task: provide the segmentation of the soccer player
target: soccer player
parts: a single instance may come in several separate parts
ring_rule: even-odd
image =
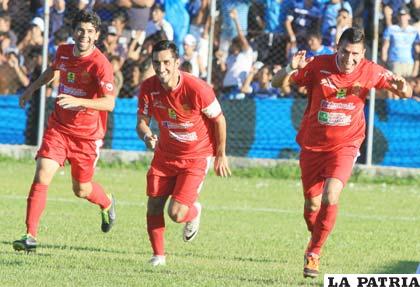
[[[75,16],[72,23],[74,44],[59,46],[55,59],[51,66],[43,72],[41,76],[27,88],[20,98],[20,106],[23,108],[34,92],[43,85],[52,82],[54,78],[59,77],[59,94],[56,99],[55,108],[48,121],[48,127],[45,132],[42,144],[36,155],[37,162],[35,174],[27,201],[26,222],[27,232],[21,239],[13,242],[14,250],[36,251],[36,238],[39,221],[46,204],[47,190],[52,179],[59,167],[64,165],[66,159],[71,163],[72,184],[73,192],[77,197],[84,198],[100,207],[102,220],[101,228],[103,232],[109,232],[116,218],[114,196],[105,193],[103,189],[98,183],[92,182],[95,166],[99,157],[99,150],[102,145],[106,128],[107,112],[113,110],[115,104],[113,70],[111,65],[102,53],[94,46],[99,37],[100,19],[97,14],[83,10]]]
[[[151,266],[165,265],[164,240],[165,223],[163,211],[167,198],[171,196],[168,209],[169,216],[174,222],[185,223],[183,234],[184,241],[188,242],[194,239],[198,232],[202,207],[197,199],[210,163],[211,156],[215,155],[214,170],[218,176],[227,177],[231,174],[225,152],[226,140],[226,122],[219,103],[211,87],[203,81],[189,74],[179,70],[180,61],[177,47],[172,41],[163,40],[154,45],[152,52],[152,64],[156,74],[144,81],[140,89],[137,130],[139,137],[144,140],[147,147],[154,150],[154,157],[147,175],[147,193],[148,197],[147,214],[147,229],[153,252],[150,262]],[[159,137],[153,133],[150,127],[151,116],[155,119],[159,126],[160,133]]]
[[[365,59],[364,35],[362,31],[356,28],[349,28],[343,33],[338,42],[337,53],[330,55],[324,55],[313,58],[305,59],[305,51],[300,51],[295,54],[286,68],[279,71],[273,79],[272,86],[279,87],[285,82],[307,87],[308,93],[308,102],[297,138],[297,141],[301,147],[300,160],[301,175],[304,192],[304,218],[311,235],[305,254],[305,261],[303,273],[304,277],[316,277],[319,273],[319,261],[321,250],[336,221],[339,197],[342,190],[350,176],[361,145],[365,136],[365,125],[364,104],[370,88],[386,89],[403,98],[408,98],[412,96],[412,90],[404,78],[393,74],[384,68],[372,62]]]

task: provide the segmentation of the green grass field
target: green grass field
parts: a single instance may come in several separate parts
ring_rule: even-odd
[[[145,213],[145,168],[115,167],[100,167],[94,178],[116,196],[118,220],[114,228],[109,234],[101,234],[99,209],[87,202],[74,197],[71,191],[69,169],[61,170],[56,176],[49,190],[47,207],[42,219],[38,236],[39,245],[37,253],[28,255],[13,251],[11,242],[23,235],[27,193],[32,180],[35,165],[33,161],[17,161],[0,159],[0,286],[322,286],[323,276],[315,280],[305,280],[302,276],[303,253],[309,236],[301,213],[303,200],[299,181],[294,179],[235,177],[222,179],[210,174],[205,183],[200,200],[204,207],[200,232],[195,241],[186,245],[181,238],[182,226],[172,223],[166,216],[167,228],[166,237],[167,267],[153,268],[145,264],[152,255],[146,230]],[[321,273],[414,273],[420,260],[420,236],[419,213],[420,191],[417,183],[402,185],[352,182],[348,185],[342,196],[337,224],[325,247],[321,263]]]

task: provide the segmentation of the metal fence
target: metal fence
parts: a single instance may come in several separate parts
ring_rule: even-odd
[[[251,106],[255,109],[261,106],[261,99],[284,101],[292,110],[287,112],[298,113],[292,117],[291,125],[297,129],[295,121],[305,105],[304,91],[289,87],[279,90],[266,88],[259,92],[252,83],[264,84],[275,72],[285,66],[291,54],[298,49],[316,50],[320,44],[329,47],[325,52],[333,52],[337,35],[345,26],[352,25],[346,17],[352,14],[353,24],[364,27],[367,38],[368,58],[382,60],[381,53],[377,58],[379,36],[386,27],[386,18],[380,22],[379,17],[384,10],[379,1],[348,1],[331,10],[326,0],[315,1],[227,0],[223,1],[203,0],[184,0],[146,1],[144,6],[128,5],[133,1],[76,1],[52,0],[43,6],[35,1],[10,1],[0,5],[0,94],[18,94],[46,68],[53,58],[58,45],[71,42],[71,18],[79,9],[94,9],[102,18],[101,36],[97,45],[107,56],[113,65],[119,99],[128,99],[137,96],[139,86],[143,80],[153,74],[150,57],[151,46],[160,39],[174,40],[180,49],[182,68],[210,82],[228,111],[228,118],[232,123],[230,130],[230,153],[236,155],[262,157],[274,157],[260,152],[250,152],[254,143],[262,149],[270,150],[270,141],[255,141],[256,133],[239,137],[238,132],[244,130],[240,123],[259,123],[264,120],[270,133],[270,118],[257,118],[258,112],[247,113]],[[370,123],[368,151],[363,153],[362,161],[378,163],[378,154],[382,154],[382,162],[391,146],[389,141],[390,129],[385,132],[374,124],[381,126],[383,115],[391,117],[390,110],[409,115],[404,118],[418,123],[419,115],[415,113],[417,105],[408,101],[394,104],[386,99],[387,95],[382,93],[375,96],[383,99],[378,107],[373,106],[374,101],[370,101],[366,113],[370,115]],[[57,83],[53,83],[35,96],[28,111],[25,143],[38,144],[44,125],[44,98],[53,99],[57,92]],[[293,146],[291,152],[281,150],[275,157],[287,158],[296,151]],[[391,132],[399,134],[400,138],[404,138],[407,132],[397,128]],[[410,80],[417,91],[418,78],[414,77]],[[112,135],[108,135],[108,147],[112,147]],[[331,23],[326,25],[325,15],[329,15]],[[119,117],[110,117],[114,122]],[[233,52],[241,56],[232,57]],[[236,121],[239,116],[243,121]],[[272,107],[283,107],[277,104]],[[282,136],[294,137],[290,134]]]

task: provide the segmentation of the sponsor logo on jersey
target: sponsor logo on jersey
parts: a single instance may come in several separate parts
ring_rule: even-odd
[[[331,74],[331,72],[326,70],[320,70],[320,73],[325,74],[329,74],[327,75]]]
[[[362,90],[362,86],[360,82],[356,82],[352,88],[351,89],[351,93],[356,96],[359,96]]]
[[[156,92],[154,91],[150,93],[152,95],[150,96],[155,96],[160,94],[160,92]]]
[[[355,103],[341,103],[333,102],[325,100],[321,100],[321,105],[320,103],[321,108],[326,109],[333,110],[342,109],[349,110],[353,110],[357,107],[353,104]]]
[[[168,116],[172,119],[176,119],[177,117],[176,113],[173,109],[169,108],[168,109]]]
[[[86,84],[90,82],[91,81],[91,77],[89,73],[86,71],[85,71],[81,73],[80,78],[80,82],[84,84]]]
[[[163,121],[162,124],[162,126],[167,128],[170,129],[187,129],[193,127],[193,123],[189,122],[181,123],[175,123],[168,121]]]
[[[323,111],[319,111],[318,114],[318,122],[323,125],[334,126],[347,126],[351,124],[351,115],[347,115],[344,113],[336,113]]]
[[[189,142],[196,141],[198,138],[196,132],[192,132],[190,133],[186,132],[182,133],[177,132],[169,131],[169,136],[174,139],[180,142]]]
[[[87,95],[86,91],[85,91],[81,89],[70,87],[63,84],[60,84],[59,91],[62,93],[67,94],[78,97],[83,97]]]
[[[60,56],[60,59],[64,60],[68,60],[70,58],[66,56]]]
[[[112,92],[114,88],[113,84],[108,82],[105,82],[101,81],[100,83],[101,87],[105,87],[105,88],[107,91]]]
[[[64,63],[60,63],[60,66],[59,64],[58,69],[64,72],[68,71],[67,70],[66,67]]]
[[[67,82],[71,83],[75,83],[76,74],[73,72],[68,72],[67,75]]]
[[[337,90],[336,97],[338,99],[343,99],[345,98],[347,93],[347,89],[343,88],[341,88]]]
[[[190,105],[188,104],[183,104],[182,106],[184,111],[191,111],[192,109]]]

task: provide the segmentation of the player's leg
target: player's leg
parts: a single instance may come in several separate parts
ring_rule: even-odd
[[[338,179],[334,178],[328,178],[325,183],[324,192],[323,190],[322,198],[321,207],[315,223],[313,232],[311,240],[308,246],[307,253],[311,253],[315,254],[320,255],[322,247],[327,239],[328,236],[331,232],[335,224],[337,215],[337,208],[339,200],[339,197],[344,186],[342,182]]]
[[[334,178],[330,178],[325,181],[325,185],[321,200],[320,195],[307,201],[312,202],[316,201],[316,206],[321,202],[320,206],[313,229],[311,233],[312,235],[305,254],[304,275],[306,277],[317,277],[319,274],[319,262],[321,250],[333,228],[335,224],[337,215],[338,208],[337,207],[339,199],[343,186],[342,182],[339,180]]]
[[[338,204],[340,195],[345,185],[351,174],[352,168],[357,157],[357,151],[353,148],[344,148],[334,153],[330,153],[322,160],[319,161],[323,163],[322,171],[322,175],[325,179],[322,195],[321,206],[314,225],[313,227],[312,236],[307,248],[305,257],[307,262],[309,262],[308,266],[312,265],[317,268],[309,268],[304,269],[304,275],[310,277],[315,277],[319,274],[319,258],[322,248],[333,229],[335,224],[338,210]]]
[[[94,204],[99,206],[101,210],[101,215],[102,219],[101,226],[101,230],[104,232],[109,232],[114,224],[116,219],[115,199],[112,194],[106,194],[102,187],[98,183],[94,182],[80,182],[74,178],[72,179],[73,187],[73,191],[76,196],[80,198],[83,198]]]
[[[36,249],[36,242],[35,238],[37,235],[38,227],[41,216],[46,205],[48,187],[52,180],[58,168],[63,165],[66,157],[66,142],[62,135],[53,129],[47,129],[44,135],[43,142],[41,148],[38,150],[36,158],[37,158],[35,175],[33,180],[27,200],[26,221],[26,234],[19,240],[13,241],[13,246],[15,250],[20,250],[31,251]]]
[[[313,152],[305,151],[301,151],[300,156],[299,162],[301,171],[301,177],[305,199],[303,216],[307,225],[307,229],[312,233],[320,208],[321,203],[321,199],[325,180],[322,176],[323,163],[321,159],[321,154]]]
[[[36,239],[39,222],[46,205],[48,187],[51,182],[53,177],[59,166],[57,162],[53,160],[45,158],[38,158],[36,170],[34,178],[27,200],[26,223],[26,234],[20,239],[13,242],[13,248],[18,251],[22,250],[27,251],[35,251],[36,247]]]
[[[172,194],[176,180],[176,166],[173,166],[173,161],[168,160],[163,157],[161,157],[159,153],[155,153],[154,157],[151,163],[151,166],[147,174],[147,194],[148,198],[147,213],[147,230],[153,251],[153,255],[149,263],[153,266],[165,265],[164,232],[165,234],[164,207],[168,197]]]
[[[168,208],[169,217],[175,222],[180,223],[185,223],[183,234],[183,240],[186,242],[192,241],[196,236],[198,232],[200,224],[201,212],[202,208],[200,203],[196,201],[200,192],[207,172],[210,165],[210,158],[201,158],[203,159],[184,160],[182,164],[186,167],[184,171],[177,176],[176,183]]]
[[[102,220],[101,225],[101,230],[104,232],[108,232],[114,224],[116,218],[115,207],[115,200],[112,194],[107,194],[102,186],[98,183],[92,181],[98,159],[99,159],[99,151],[102,144],[102,140],[92,141],[94,140],[83,140],[75,138],[69,138],[69,146],[68,159],[71,165],[72,183],[72,188],[75,195],[80,198],[83,198],[96,205],[101,209],[101,216]]]
[[[149,235],[149,239],[153,250],[153,255],[149,262],[153,266],[165,265],[166,263],[164,245],[165,219],[164,221],[164,209],[168,196],[159,196],[157,197],[149,197],[147,205],[147,230]]]

